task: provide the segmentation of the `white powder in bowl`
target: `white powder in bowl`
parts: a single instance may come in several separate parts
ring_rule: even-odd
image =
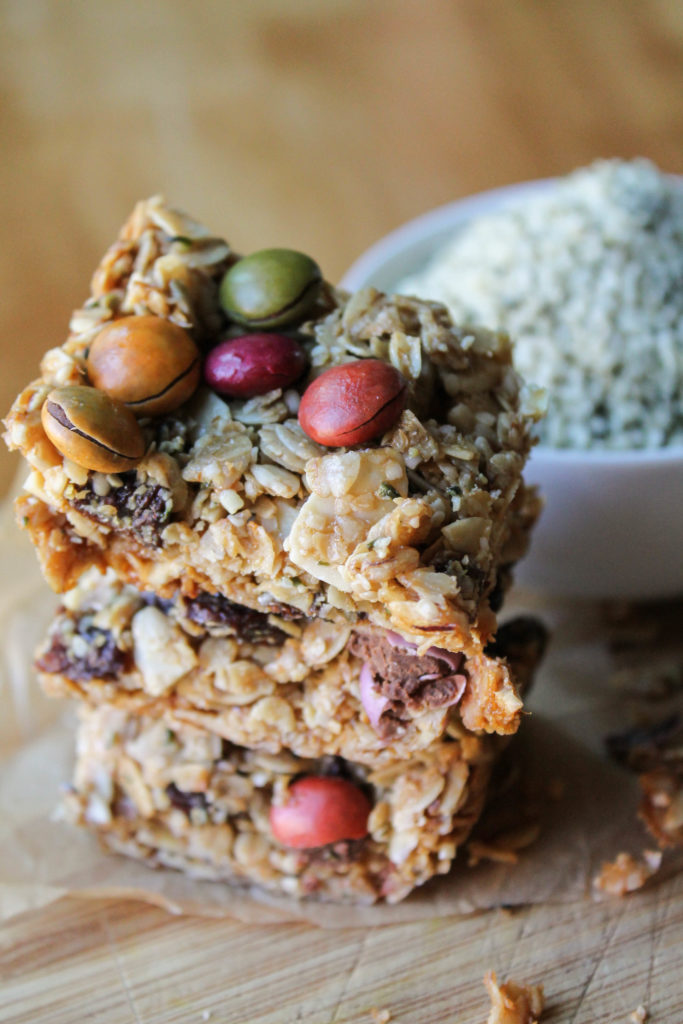
[[[523,377],[548,389],[550,409],[540,429],[542,442],[553,447],[629,449],[683,444],[683,181],[663,175],[650,162],[640,159],[631,161],[600,161],[501,211],[475,220],[458,232],[421,273],[400,282],[395,291],[443,301],[449,306],[456,321],[506,329],[515,341],[515,363]]]

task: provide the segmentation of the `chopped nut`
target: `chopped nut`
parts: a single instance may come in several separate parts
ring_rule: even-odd
[[[143,678],[145,690],[153,696],[157,696],[166,692],[181,678],[197,664],[197,657],[185,638],[181,630],[167,619],[159,609],[149,606],[137,612],[132,621],[132,628],[135,657]]]

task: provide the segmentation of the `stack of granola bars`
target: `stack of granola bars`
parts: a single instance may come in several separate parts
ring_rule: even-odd
[[[523,694],[543,647],[544,630],[528,618],[498,626],[496,617],[539,507],[521,477],[538,409],[511,367],[509,341],[502,333],[457,328],[442,305],[366,290],[350,298],[327,285],[309,258],[281,249],[242,258],[196,223],[154,199],[140,203],[94,274],[90,299],[72,317],[67,341],[44,356],[40,378],[23,390],[6,420],[8,445],[22,452],[31,468],[18,509],[50,585],[64,596],[37,661],[46,692],[80,701],[76,768],[65,806],[68,818],[95,830],[109,849],[200,877],[335,900],[397,901],[436,874],[446,873],[482,810],[491,769],[503,742],[519,725]],[[248,305],[254,286],[264,307]]]

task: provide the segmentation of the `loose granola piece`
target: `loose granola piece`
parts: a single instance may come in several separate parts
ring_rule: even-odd
[[[498,834],[493,841],[488,842],[478,839],[471,840],[467,845],[468,861],[468,866],[475,866],[483,860],[487,860],[498,863],[516,864],[519,859],[519,851],[528,848],[539,838],[541,828],[538,823],[530,822],[504,833]]]
[[[647,1009],[641,1004],[629,1015],[629,1021],[633,1024],[644,1024],[644,1022],[648,1020],[649,1015]]]
[[[683,846],[683,763],[671,763],[642,774],[639,779],[642,795],[639,813],[652,835],[656,838],[660,847]]]
[[[678,764],[683,771],[683,718],[677,711],[653,722],[640,723],[622,732],[610,734],[604,740],[608,752],[615,760],[634,771],[643,773],[662,768],[673,771]]]
[[[544,1007],[544,999],[543,986],[519,984],[511,979],[499,986],[495,971],[488,971],[484,977],[484,982],[492,1004],[487,1024],[538,1024]]]
[[[662,848],[673,846],[683,846],[683,721],[679,712],[673,712],[662,719],[645,725],[641,724],[622,733],[610,735],[606,739],[607,749],[615,758],[639,774],[638,779],[642,794],[639,809],[639,815]]]
[[[657,871],[661,865],[662,855],[659,851],[644,850],[642,862],[637,860],[630,854],[625,852],[620,852],[613,862],[604,862],[601,871],[593,880],[593,886],[596,891],[611,896],[623,897],[628,893],[641,888]]]

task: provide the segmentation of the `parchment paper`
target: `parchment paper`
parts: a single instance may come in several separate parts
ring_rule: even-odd
[[[0,919],[46,904],[66,894],[143,899],[177,912],[234,917],[253,924],[303,919],[328,927],[394,923],[450,914],[465,914],[490,907],[587,898],[601,863],[626,850],[637,856],[654,844],[637,820],[638,791],[634,776],[608,762],[603,753],[604,734],[630,726],[632,718],[621,691],[609,683],[614,671],[601,609],[596,604],[546,602],[521,593],[514,595],[509,611],[534,611],[551,627],[553,639],[529,704],[530,711],[505,755],[524,785],[539,796],[541,836],[520,854],[517,865],[484,863],[468,868],[466,856],[460,857],[450,875],[432,882],[399,905],[353,908],[294,901],[221,884],[194,881],[170,870],[152,870],[131,860],[104,853],[89,833],[53,819],[62,785],[70,779],[73,739],[73,712],[64,702],[49,700],[40,692],[31,667],[33,648],[42,636],[57,601],[42,580],[31,547],[13,523],[13,512],[7,503],[0,510],[0,913]],[[512,791],[498,798],[499,807],[512,798]]]

